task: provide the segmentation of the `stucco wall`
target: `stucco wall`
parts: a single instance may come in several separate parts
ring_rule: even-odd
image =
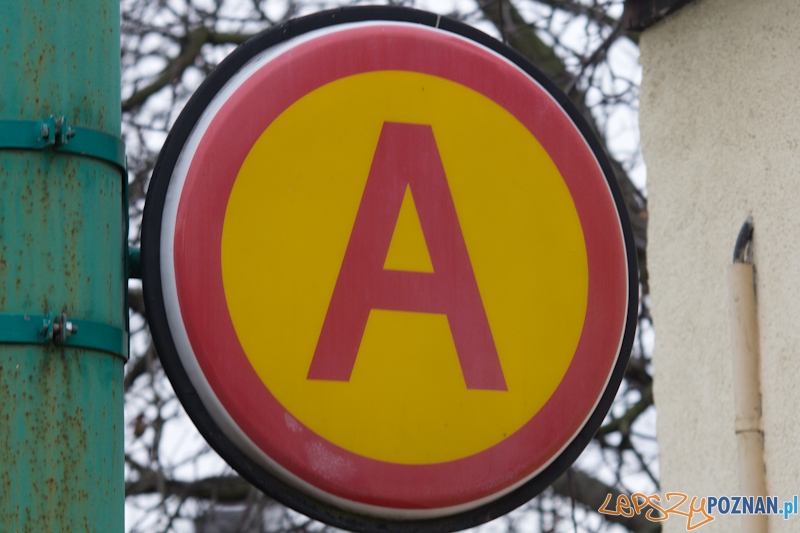
[[[656,339],[654,359],[662,489],[700,495],[738,495],[737,458],[734,424],[730,329],[728,315],[726,273],[738,231],[748,212],[755,218],[754,253],[756,271],[768,492],[785,500],[800,492],[800,348],[800,1],[702,0],[686,7],[641,35],[641,60],[643,67],[640,120],[649,191],[649,258]],[[800,515],[785,521],[780,516],[770,518],[770,531],[800,531]],[[729,515],[703,527],[701,531],[737,531],[738,519]],[[684,524],[672,518],[665,523],[665,531],[684,531]]]

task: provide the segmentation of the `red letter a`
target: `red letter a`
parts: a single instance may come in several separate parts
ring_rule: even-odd
[[[507,390],[504,377],[432,130],[430,126],[385,122],[383,127],[343,261],[308,374],[308,379],[349,381],[371,309],[377,309],[442,314],[447,317],[467,389]],[[407,186],[412,190],[434,273],[387,270],[383,268]]]

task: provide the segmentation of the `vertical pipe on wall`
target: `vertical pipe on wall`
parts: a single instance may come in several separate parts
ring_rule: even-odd
[[[100,351],[46,344],[0,344],[0,531],[122,532],[124,528],[123,436],[123,359]],[[124,243],[125,239],[124,184],[118,169],[105,161],[47,150],[0,149],[0,314],[61,314],[125,329]],[[119,2],[110,0],[16,0],[3,3],[0,15],[0,120],[35,120],[63,116],[70,124],[120,136]]]
[[[763,453],[763,431],[761,425],[761,400],[759,364],[759,339],[756,312],[754,268],[748,257],[748,249],[752,234],[752,220],[749,216],[739,235],[734,252],[733,264],[728,267],[734,379],[735,423],[738,451],[739,489],[742,496],[766,496],[766,474]],[[743,533],[766,533],[768,529],[767,515],[742,515],[741,520]]]

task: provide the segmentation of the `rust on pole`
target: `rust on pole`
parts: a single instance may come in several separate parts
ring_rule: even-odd
[[[76,131],[87,133],[84,139],[115,140],[120,134],[119,2],[105,0],[27,0],[5,4],[0,13],[0,120],[9,126],[0,138],[0,315],[0,387],[0,530],[9,531],[121,532],[124,528],[123,429],[123,366],[126,347],[125,271],[126,213],[124,205],[125,185],[119,166],[101,158],[86,156],[82,150],[62,151],[48,145],[38,149],[18,148],[16,129],[24,121],[61,120],[62,130],[39,132],[40,137],[67,146]],[[42,320],[40,339],[25,338],[26,317]],[[98,341],[99,334],[111,335]]]

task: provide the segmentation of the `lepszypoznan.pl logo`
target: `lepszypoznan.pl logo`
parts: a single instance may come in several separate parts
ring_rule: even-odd
[[[785,521],[792,515],[798,515],[798,495],[794,495],[792,499],[783,501],[781,507],[777,496],[762,497],[726,496],[688,497],[685,493],[673,492],[666,492],[663,499],[657,494],[648,495],[641,493],[635,493],[630,496],[623,494],[617,495],[615,507],[611,507],[612,494],[608,494],[603,504],[599,509],[599,514],[630,517],[643,513],[648,521],[661,522],[673,517],[686,521],[686,531],[693,531],[713,521],[721,515],[781,515]]]

